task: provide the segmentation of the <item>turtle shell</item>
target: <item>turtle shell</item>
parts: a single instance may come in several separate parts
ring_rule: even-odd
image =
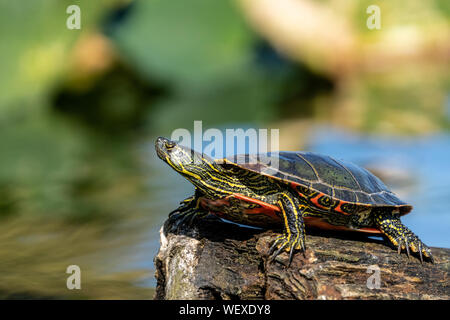
[[[296,188],[303,187],[307,190],[315,191],[328,196],[332,199],[362,206],[379,207],[398,207],[401,216],[412,210],[412,206],[402,201],[378,178],[367,170],[352,163],[336,160],[329,156],[308,152],[275,152],[277,153],[235,155],[224,159],[224,163],[236,165],[241,168],[269,176],[290,184]]]

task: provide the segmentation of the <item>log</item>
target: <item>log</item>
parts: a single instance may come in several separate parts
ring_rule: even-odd
[[[405,253],[400,255],[382,239],[374,239],[357,232],[335,233],[307,229],[306,243],[307,247],[305,254],[296,253],[290,266],[287,266],[289,254],[283,253],[273,260],[267,254],[277,231],[244,228],[234,224],[226,223],[212,217],[196,219],[191,225],[174,220],[168,219],[160,231],[161,247],[155,259],[157,285],[155,299],[215,299],[219,300],[238,299],[424,299],[450,299],[450,294],[448,273],[450,268],[450,249],[431,248],[436,263],[422,262],[416,257],[408,258]]]

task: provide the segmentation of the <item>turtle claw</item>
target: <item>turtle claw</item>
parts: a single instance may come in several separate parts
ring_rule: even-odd
[[[171,218],[180,210],[176,209],[172,211],[171,211],[168,216],[170,218]]]
[[[423,265],[424,257],[428,258],[434,264],[434,260],[432,256],[431,251],[426,245],[421,242],[417,236],[413,234],[408,234],[405,236],[401,236],[394,240],[394,244],[397,244],[397,248],[398,254],[402,254],[401,253],[404,248],[409,259],[412,253],[415,253],[419,255],[419,259]]]
[[[304,238],[305,239],[304,235],[296,236],[292,236],[282,235],[277,237],[272,245],[269,250],[269,256],[272,256],[270,261],[274,261],[277,256],[283,251],[286,251],[289,255],[288,265],[289,267],[293,259],[294,253],[298,249],[302,250],[304,257],[306,257],[305,252],[306,250]]]
[[[418,250],[421,263],[422,264],[423,264],[423,260],[422,249],[422,245],[420,242],[419,245]]]
[[[175,230],[176,228],[177,232],[182,224],[186,223],[191,227],[196,217],[201,217],[205,216],[204,212],[199,206],[198,201],[198,197],[195,195],[192,196],[185,199],[180,202],[180,206],[171,212],[169,214],[169,219],[176,221],[176,225]]]
[[[192,210],[181,213],[175,213],[168,218],[172,221],[171,223],[172,227],[170,229],[171,232],[179,232],[181,229],[183,225],[192,226],[194,221],[196,217],[201,215],[195,210]]]
[[[405,238],[405,246],[408,258],[409,260],[410,256],[410,253],[409,246],[407,238]]]
[[[272,257],[272,260],[276,260],[274,259],[286,248],[287,244],[287,242],[283,242],[278,248],[275,252]]]
[[[433,259],[431,251],[415,234],[404,225],[403,225],[398,217],[390,215],[384,215],[382,214],[377,217],[377,222],[379,226],[382,233],[387,236],[392,245],[397,247],[398,254],[402,254],[401,253],[404,248],[409,258],[412,254],[417,255],[421,262],[423,263],[425,257],[433,263],[434,259]]]
[[[288,265],[290,265],[292,261],[293,257],[293,253],[294,253],[295,246],[291,246],[289,254],[289,260]]]
[[[171,218],[176,215],[179,216],[183,215],[192,209],[190,206],[186,205],[183,205],[179,207],[170,212],[168,216]]]
[[[276,238],[269,250],[269,255],[272,255],[274,252],[278,247],[279,242],[283,239],[283,236],[280,236]]]
[[[190,211],[188,211],[183,214],[179,223],[180,225],[184,224],[188,219],[190,225],[190,222],[191,224],[193,217],[194,213],[191,209]]]
[[[180,206],[171,212],[169,214],[169,219],[171,222],[172,227],[169,230],[178,232],[180,230],[181,226],[187,223],[188,226],[192,226],[194,222],[196,217],[201,217],[205,216],[205,212],[198,207],[196,199],[193,195],[192,197],[186,199],[180,202]]]

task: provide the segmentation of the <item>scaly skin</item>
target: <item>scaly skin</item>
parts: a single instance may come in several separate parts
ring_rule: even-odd
[[[172,221],[177,221],[177,227],[186,221],[191,224],[195,218],[200,217],[200,218],[205,216],[209,213],[202,209],[199,201],[200,197],[200,193],[197,189],[193,196],[187,198],[180,202],[180,206],[176,209],[169,213],[169,219],[174,220]]]
[[[300,204],[296,197],[291,194],[286,192],[279,195],[278,204],[281,209],[285,229],[283,234],[277,237],[269,251],[270,256],[273,252],[273,259],[284,250],[289,252],[289,266],[292,261],[294,250],[301,250],[305,254],[306,247],[305,242],[305,227],[303,219],[303,214],[307,208],[305,205]]]
[[[410,256],[410,248],[413,253],[418,253],[420,258],[421,262],[423,262],[423,256],[428,257],[433,263],[434,261],[430,249],[410,230],[406,226],[402,224],[399,218],[391,214],[387,213],[379,212],[381,213],[375,213],[375,221],[380,230],[389,240],[392,244],[398,248],[398,253],[400,254],[402,250],[406,250],[408,257]]]

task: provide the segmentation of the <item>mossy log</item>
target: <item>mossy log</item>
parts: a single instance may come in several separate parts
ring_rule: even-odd
[[[193,221],[191,225],[184,223],[179,225],[169,219],[161,229],[161,247],[155,259],[157,286],[155,299],[446,299],[450,298],[449,276],[450,260],[450,249],[432,248],[435,263],[426,262],[422,264],[416,256],[408,258],[405,253],[399,254],[382,239],[377,240],[358,233],[325,233],[307,229],[306,254],[296,253],[290,266],[287,266],[289,254],[283,253],[273,260],[267,254],[275,235],[274,231],[267,231],[245,228],[232,224],[222,222],[212,218]]]

